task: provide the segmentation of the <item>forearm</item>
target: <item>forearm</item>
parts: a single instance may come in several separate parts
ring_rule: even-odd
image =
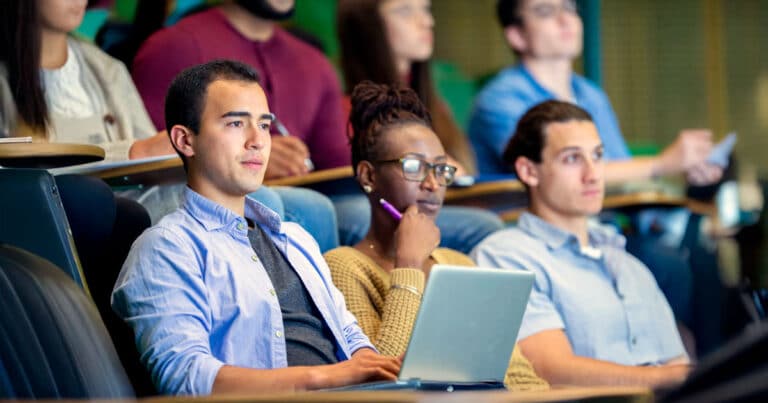
[[[573,385],[588,385],[592,386],[605,385],[633,385],[655,387],[671,384],[677,384],[683,380],[687,371],[684,366],[627,366],[589,358],[576,356],[572,356],[567,358],[559,357],[546,363],[539,361],[533,363],[536,372],[552,384]]]
[[[403,354],[407,347],[420,303],[425,281],[424,274],[418,269],[396,269],[391,272],[391,287],[385,298],[385,303],[377,333],[374,337],[374,344],[381,354],[391,356],[399,356]]]
[[[649,179],[658,174],[656,171],[657,159],[654,157],[640,157],[625,160],[607,161],[604,169],[606,185],[628,181]]]
[[[324,387],[323,383],[327,383],[319,373],[317,369],[322,367],[304,367],[300,366],[275,369],[255,369],[224,365],[219,371],[214,381],[212,395],[229,394],[246,394],[276,392],[289,392],[316,389]]]
[[[163,155],[174,154],[176,153],[175,149],[172,147],[166,131],[161,131],[155,135],[146,139],[136,140],[131,146],[129,152],[129,158],[132,159],[144,158]]]

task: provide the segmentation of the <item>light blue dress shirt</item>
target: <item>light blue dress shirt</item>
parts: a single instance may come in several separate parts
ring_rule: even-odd
[[[527,270],[533,272],[536,278],[518,338],[520,340],[545,330],[564,329],[576,355],[627,365],[651,365],[660,364],[677,357],[687,357],[671,310],[648,268],[624,250],[625,239],[608,227],[596,225],[589,227],[589,241],[594,253],[582,251],[576,236],[553,226],[530,213],[523,213],[516,227],[497,232],[484,240],[471,254],[479,266]]]
[[[134,244],[117,281],[112,296],[112,307],[134,330],[142,362],[149,370],[155,384],[161,393],[204,395],[209,394],[219,369],[224,365],[264,369],[287,367],[286,347],[281,310],[270,279],[247,237],[248,224],[244,218],[187,188],[182,206],[141,235]],[[262,227],[296,271],[334,336],[339,360],[348,359],[352,353],[363,347],[374,348],[346,307],[343,296],[332,283],[329,269],[314,239],[297,224],[282,222],[277,214],[254,200],[246,199],[245,216]]]
[[[539,84],[522,64],[504,69],[487,84],[477,96],[470,120],[468,132],[476,157],[479,173],[484,174],[496,174],[509,173],[502,161],[503,152],[514,133],[519,119],[532,107],[547,100],[556,99],[554,94]],[[622,135],[614,112],[606,94],[598,87],[583,77],[572,74],[572,85],[577,104],[591,114],[604,145],[606,159],[623,159],[630,158],[630,153]]]

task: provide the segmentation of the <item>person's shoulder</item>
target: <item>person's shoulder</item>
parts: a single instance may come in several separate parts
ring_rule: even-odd
[[[75,48],[83,57],[88,64],[95,66],[101,71],[109,71],[123,73],[127,73],[127,68],[121,61],[111,56],[95,45],[86,41],[72,37],[69,42],[71,46]]]
[[[496,110],[520,110],[521,113],[528,109],[531,103],[535,102],[532,98],[532,87],[529,79],[520,66],[510,66],[502,70],[495,76],[481,89],[476,98],[475,102],[478,109],[491,111]]]
[[[591,99],[598,99],[605,102],[608,102],[608,97],[604,90],[599,86],[592,81],[587,78],[580,75],[574,73],[572,79],[575,87],[583,96],[587,96]]]
[[[300,66],[305,66],[313,71],[327,73],[331,72],[335,74],[333,67],[323,52],[306,42],[297,37],[281,27],[276,27],[274,33],[274,41],[283,51],[291,54],[291,59]]]
[[[198,42],[206,38],[215,38],[220,36],[219,33],[224,25],[224,21],[219,11],[212,8],[183,18],[175,24],[165,27],[155,32],[146,39],[139,49],[137,56],[148,53],[161,52],[164,58],[169,56],[166,52],[173,48],[172,58],[183,56],[189,53],[190,49],[194,49],[198,46]]]
[[[368,258],[362,253],[352,247],[346,246],[341,246],[328,251],[323,255],[328,264],[332,272],[341,272],[358,271],[363,267],[368,265]]]
[[[466,266],[475,266],[474,261],[467,255],[463,253],[453,249],[447,248],[438,248],[431,254],[438,264],[446,264]]]
[[[192,233],[201,225],[183,210],[178,209],[170,213],[162,218],[159,222],[145,230],[137,239],[136,244],[148,244],[148,246],[162,242],[177,242],[183,240],[192,240]]]
[[[529,234],[516,226],[511,226],[495,232],[485,238],[479,245],[508,245],[512,246],[516,241],[521,240],[534,239]]]

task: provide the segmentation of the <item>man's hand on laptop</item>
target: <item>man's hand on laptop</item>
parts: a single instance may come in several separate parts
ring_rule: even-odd
[[[396,380],[402,362],[400,358],[396,357],[383,356],[368,348],[364,348],[356,351],[350,359],[333,365],[315,367],[317,370],[315,377],[314,387],[309,389],[318,389],[339,387],[373,381],[377,381]]]

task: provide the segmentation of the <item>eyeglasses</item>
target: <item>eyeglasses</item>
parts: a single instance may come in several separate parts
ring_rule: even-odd
[[[441,186],[448,186],[453,182],[457,168],[444,162],[436,163],[431,163],[415,157],[405,157],[396,159],[375,161],[378,163],[400,163],[405,180],[421,182],[426,178],[430,171],[432,171],[437,182]]]
[[[576,0],[564,0],[558,3],[559,2],[543,2],[532,6],[529,10],[536,17],[544,19],[553,17],[557,15],[561,12],[576,14],[578,9]]]

